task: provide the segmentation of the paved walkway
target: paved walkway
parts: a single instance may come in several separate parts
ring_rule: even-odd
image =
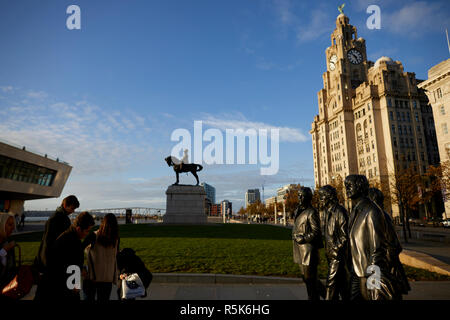
[[[184,283],[152,283],[149,288],[147,298],[137,300],[307,300],[306,286],[303,284],[206,284]],[[409,282],[412,289],[409,294],[404,296],[404,300],[450,300],[450,281],[441,281],[437,282],[429,281]],[[34,296],[35,288],[34,286],[31,293],[24,298],[24,300],[32,300]],[[111,298],[113,301],[118,299],[116,288],[114,286]]]
[[[439,242],[422,240],[414,239],[408,239],[408,243],[401,242],[403,248],[408,250],[412,250],[423,253],[427,254],[447,264],[450,264],[450,245],[443,243]]]

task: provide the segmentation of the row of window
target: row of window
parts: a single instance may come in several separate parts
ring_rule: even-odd
[[[395,108],[399,108],[400,109],[404,108],[408,109],[410,108],[409,101],[407,100],[401,100],[395,99],[394,102]],[[388,97],[387,102],[388,107],[392,107],[392,99]],[[415,110],[417,107],[417,102],[414,100],[413,99],[412,105]]]
[[[19,160],[0,155],[0,178],[8,179],[45,186],[51,186],[53,182],[56,175],[56,171]]]

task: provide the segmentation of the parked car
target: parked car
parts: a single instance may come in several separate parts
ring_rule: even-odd
[[[435,217],[430,217],[432,218],[428,219],[426,224],[427,226],[438,227],[443,226],[443,219]]]
[[[416,218],[409,218],[409,220],[408,220],[410,225],[415,226],[419,226],[424,227],[425,225],[424,221],[420,219]]]
[[[444,228],[450,228],[450,218],[448,219],[443,220],[443,221],[442,223]]]

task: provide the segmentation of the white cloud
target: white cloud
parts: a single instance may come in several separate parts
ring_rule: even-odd
[[[274,5],[277,16],[282,25],[290,25],[298,23],[298,19],[294,13],[293,12],[293,3],[289,0],[274,0]]]
[[[254,130],[265,129],[269,130],[274,129],[279,129],[280,135],[280,141],[289,142],[301,142],[310,141],[309,137],[305,136],[299,129],[295,128],[284,127],[276,126],[261,122],[254,121],[250,121],[240,113],[232,115],[222,115],[218,117],[212,115],[206,114],[202,120],[204,124],[208,125],[215,128],[223,130],[228,129],[241,129],[245,130],[250,129],[256,129]]]
[[[27,94],[28,97],[36,99],[44,99],[48,97],[48,94],[46,92],[42,91],[29,91]]]
[[[450,18],[450,13],[443,2],[431,2],[417,1],[415,2],[410,2],[404,5],[399,9],[390,13],[381,12],[382,27],[392,32],[410,37],[417,37],[431,31],[442,31],[449,26]]]
[[[0,87],[3,92],[5,92],[5,93],[14,91],[14,87],[10,86],[2,86]]]
[[[297,38],[300,42],[304,42],[314,40],[322,37],[329,34],[333,31],[334,26],[332,22],[334,19],[327,14],[324,10],[320,9],[316,9],[311,11],[309,23],[305,25],[301,25],[297,27]]]
[[[94,174],[107,175],[129,169],[137,161],[150,161],[152,147],[141,134],[145,127],[145,123],[135,117],[118,116],[121,113],[109,112],[85,101],[73,103],[62,102],[45,104],[45,101],[39,101],[39,104],[26,101],[25,103],[11,104],[1,108],[6,110],[6,118],[0,124],[0,132],[5,140],[24,146],[31,150],[35,150],[42,154],[47,153],[55,158],[57,157],[73,166],[72,175],[90,175]],[[34,95],[45,99],[45,94]],[[31,90],[25,93],[30,96]]]

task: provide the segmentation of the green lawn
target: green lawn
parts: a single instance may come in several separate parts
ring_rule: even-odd
[[[291,233],[289,229],[265,225],[252,225],[226,224],[199,226],[173,226],[154,224],[141,224],[139,225],[121,225],[120,229],[121,243],[121,248],[129,247],[134,249],[152,272],[195,273],[208,273],[273,276],[300,277],[299,267],[292,260],[292,250]],[[24,264],[31,264],[38,250],[42,232],[16,236],[15,240],[21,244]],[[450,280],[450,277],[410,267],[405,267],[409,278],[413,280]],[[323,250],[321,250],[321,262],[318,275],[322,278],[326,277],[327,268]]]

